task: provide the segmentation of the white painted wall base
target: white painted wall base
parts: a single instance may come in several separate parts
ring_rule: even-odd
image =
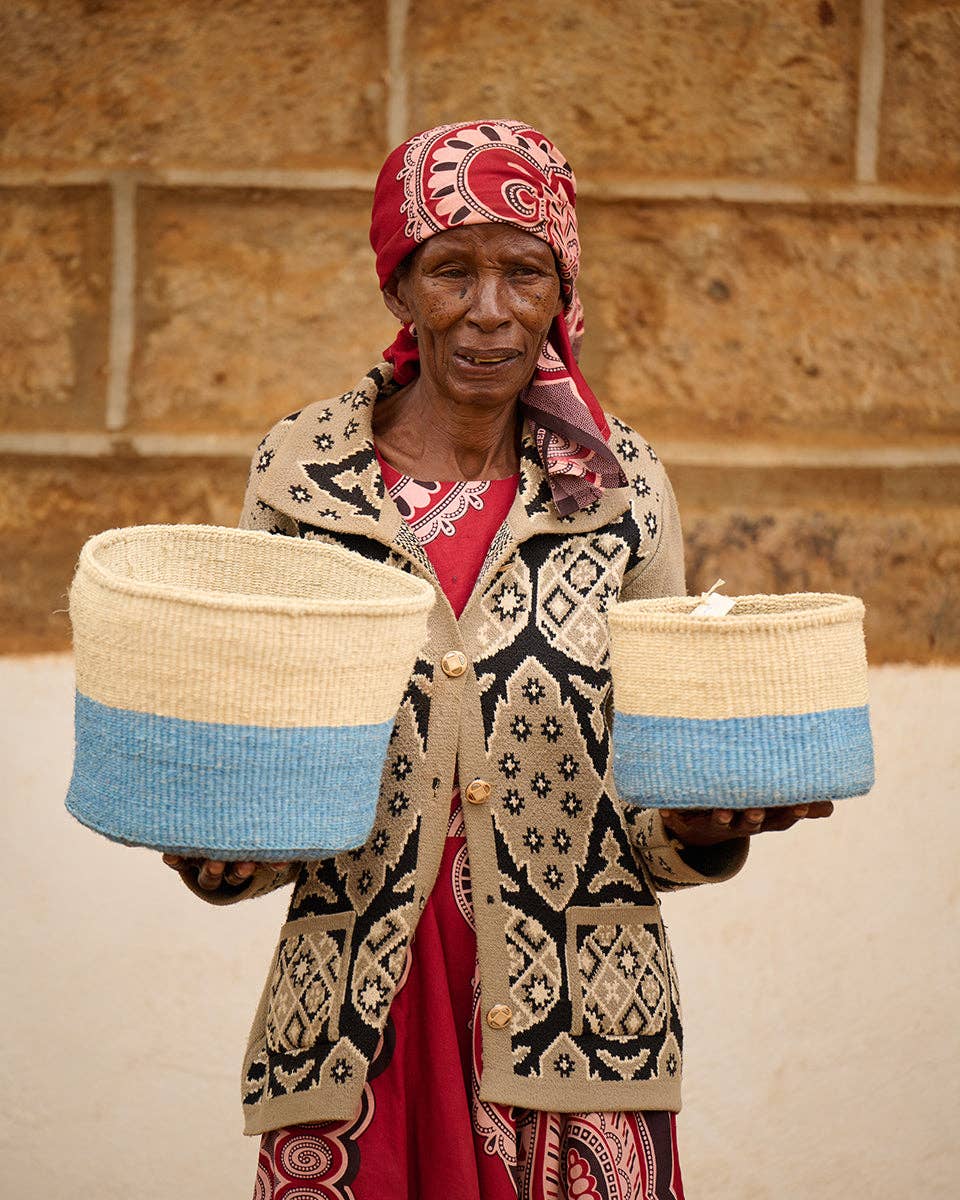
[[[960,1193],[960,1156],[953,1122],[960,1107],[960,890],[957,867],[960,838],[960,669],[888,667],[870,673],[879,782],[871,798],[845,802],[831,820],[760,838],[742,875],[730,883],[665,898],[664,907],[683,983],[688,1053],[680,1145],[688,1200],[901,1200],[905,1195],[950,1200]],[[5,1033],[0,1082],[6,1110],[0,1129],[0,1196],[21,1199],[165,1200],[182,1195],[241,1200],[252,1194],[257,1142],[241,1137],[238,1074],[244,1040],[286,903],[286,893],[227,909],[210,908],[193,898],[153,853],[117,847],[79,827],[63,810],[72,749],[72,672],[69,656],[0,660],[0,760],[3,764],[5,985],[0,1016]]]

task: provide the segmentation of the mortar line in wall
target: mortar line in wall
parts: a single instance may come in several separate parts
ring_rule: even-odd
[[[372,192],[376,179],[375,172],[349,168],[314,169],[258,168],[236,168],[212,169],[171,167],[158,169],[141,177],[140,183],[173,186],[233,188],[260,188],[276,190],[332,191],[352,190]]]
[[[856,179],[863,183],[871,183],[877,180],[879,141],[884,65],[884,0],[861,0],[861,49],[859,67],[858,100],[856,140]]]
[[[657,439],[657,453],[669,467],[712,467],[748,469],[781,468],[858,469],[960,467],[960,444],[913,447],[905,446],[827,448],[751,442],[728,444],[682,440]],[[248,459],[256,446],[258,434],[170,433],[157,432],[114,435],[107,433],[42,431],[38,432],[0,433],[0,453],[27,456],[62,456],[84,458],[119,458],[132,456],[147,462],[156,458],[184,458],[199,457]]]
[[[107,433],[38,431],[0,433],[0,453],[23,456],[58,456],[87,458],[92,457],[108,456],[113,452],[114,444],[113,438]]]
[[[129,373],[134,341],[135,239],[135,183],[129,177],[118,175],[111,180],[113,204],[113,223],[109,342],[109,368],[105,423],[108,431],[121,430],[126,423],[128,412]]]
[[[739,442],[730,444],[657,438],[656,443],[657,456],[669,467],[775,468],[838,469],[898,469],[960,466],[960,444],[921,446],[844,447],[802,446],[754,442]]]
[[[132,435],[129,440],[134,452],[145,457],[241,457],[246,460],[251,457],[261,437],[260,433],[226,435],[213,433],[180,434],[157,432],[146,432]]]
[[[726,203],[753,203],[771,205],[861,207],[865,206],[954,208],[960,206],[960,189],[940,191],[921,191],[894,185],[858,183],[828,184],[794,184],[741,180],[654,179],[641,180],[588,180],[578,184],[578,195],[584,198],[613,202],[627,200],[658,202],[691,201],[710,201]]]
[[[765,204],[907,207],[960,208],[960,189],[940,191],[914,190],[907,186],[870,183],[791,183],[736,179],[682,179],[652,177],[643,179],[585,180],[578,184],[579,194],[584,198],[608,201],[632,200],[653,202],[700,201]],[[258,188],[270,190],[358,191],[368,198],[373,192],[375,173],[351,169],[293,170],[267,168],[231,169],[160,168],[125,174],[133,185],[209,188]],[[111,182],[120,176],[111,173],[31,172],[19,169],[0,169],[0,187],[70,186]]]
[[[403,141],[407,134],[408,112],[408,76],[406,60],[406,34],[410,0],[388,0],[388,73],[387,126],[388,152]]]
[[[123,171],[121,175],[138,185],[238,188],[263,188],[281,190],[349,190],[372,191],[376,180],[376,172],[352,168],[298,169],[264,167],[224,168],[208,168],[157,166]],[[0,168],[0,187],[74,186],[111,184],[121,173],[107,168],[99,169]]]
[[[112,178],[112,172],[106,168],[47,168],[39,167],[0,167],[0,186],[9,187],[66,186],[84,186],[108,184]]]
[[[151,433],[65,431],[0,432],[0,454],[13,454],[25,456],[59,456],[83,458],[141,458],[145,461],[155,458],[175,458],[208,457],[227,459],[238,457],[249,459],[257,445],[258,433],[248,435]]]

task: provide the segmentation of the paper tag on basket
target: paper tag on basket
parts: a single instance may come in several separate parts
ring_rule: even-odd
[[[725,616],[731,611],[736,602],[736,598],[722,595],[715,590],[726,582],[722,579],[718,579],[709,590],[701,594],[701,601],[692,611],[690,615]]]

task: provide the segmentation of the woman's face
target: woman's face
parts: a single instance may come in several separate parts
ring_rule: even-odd
[[[505,224],[480,224],[431,236],[412,256],[405,272],[384,288],[385,304],[401,321],[415,323],[420,357],[421,379],[452,403],[496,407],[511,403],[530,380],[553,319],[562,309],[560,284],[551,248],[537,237]]]

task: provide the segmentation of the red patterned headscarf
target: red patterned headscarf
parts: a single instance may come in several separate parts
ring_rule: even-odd
[[[375,189],[370,236],[382,288],[406,256],[433,235],[466,225],[495,222],[507,223],[541,239],[551,247],[556,258],[565,307],[563,315],[554,319],[531,381],[520,398],[523,414],[529,419],[559,514],[565,515],[592,504],[606,488],[625,486],[623,470],[607,443],[610,429],[595,397],[579,370],[575,357],[583,334],[582,308],[575,288],[580,252],[575,206],[576,185],[573,171],[561,153],[544,135],[515,120],[487,120],[440,126],[417,135],[393,150],[382,168]],[[404,325],[384,356],[394,364],[394,380],[402,385],[412,381],[419,369],[419,352],[409,325]]]

